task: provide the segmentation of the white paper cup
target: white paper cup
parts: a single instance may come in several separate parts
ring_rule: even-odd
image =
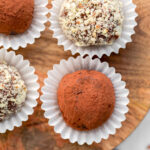
[[[15,55],[15,53],[11,51],[12,52],[7,52],[7,50],[1,49],[0,50],[0,61],[4,60],[5,61],[8,63],[6,64],[16,67],[21,76],[24,81],[27,88],[27,93],[25,103],[21,110],[10,117],[10,118],[0,122],[0,133],[4,133],[8,130],[10,130],[10,131],[14,129],[14,127],[19,127],[21,126],[23,121],[27,121],[28,120],[28,116],[32,114],[34,110],[33,109],[37,104],[36,100],[39,96],[38,90],[39,88],[39,84],[37,83],[38,77],[38,76],[34,74],[35,70],[34,68],[30,66],[30,64],[28,60],[23,60],[23,56],[21,55]]]
[[[71,57],[67,60],[69,61],[61,60],[61,61],[59,65],[54,65],[53,70],[52,70],[48,72],[48,77],[44,82],[44,86],[42,89],[43,96],[42,94],[41,99],[42,103],[43,101],[42,108],[45,112],[44,115],[48,120],[49,118],[49,125],[54,127],[55,132],[61,134],[62,139],[69,139],[70,143],[74,143],[76,142],[81,145],[85,143],[89,145],[93,143],[93,142],[100,143],[102,139],[108,139],[108,138],[110,134],[114,134],[116,133],[116,129],[122,127],[121,122],[125,120],[126,118],[124,114],[128,112],[128,108],[127,105],[129,102],[128,96],[129,92],[125,87],[126,83],[125,82],[121,80],[121,75],[117,73],[115,73],[115,69],[111,67],[108,66],[108,63],[104,62],[105,63],[101,63],[99,59],[93,59],[95,60],[90,59],[90,57],[83,58],[80,56],[75,59]],[[112,81],[115,91],[116,98],[116,102],[113,114],[111,116],[103,125],[93,130],[87,131],[79,131],[72,128],[66,124],[64,120],[58,105],[57,98],[57,91],[59,84],[61,80],[66,74],[74,72],[81,69],[94,70],[96,70],[105,74]]]
[[[119,39],[116,40],[112,45],[108,46],[98,46],[80,47],[76,46],[73,42],[66,37],[62,30],[60,25],[59,24],[59,15],[61,7],[64,1],[65,0],[56,0],[52,2],[53,7],[52,8],[50,11],[51,15],[50,20],[51,24],[50,29],[54,32],[53,37],[57,39],[58,41],[58,45],[63,45],[65,51],[70,50],[73,55],[77,53],[78,53],[82,56],[88,55],[92,58],[95,54],[96,55],[100,58],[105,54],[105,55],[110,56],[112,52],[116,53],[117,54],[119,53],[119,49],[121,48],[125,48],[127,43],[132,41],[131,36],[135,33],[134,28],[137,24],[135,20],[136,17],[138,16],[136,12],[135,13],[136,4],[135,6],[132,2],[132,0],[121,0],[123,4],[123,11],[124,19],[122,33]]]
[[[31,25],[28,30],[21,34],[14,35],[10,35],[0,34],[0,47],[2,46],[6,49],[13,48],[11,49],[18,50],[20,46],[21,47],[24,48],[28,45],[26,44],[33,44],[35,41],[35,39],[40,37],[41,36],[41,32],[45,30],[45,24],[48,20],[47,16],[46,16],[48,13],[49,12],[47,7],[46,7],[48,3],[48,0],[34,0],[34,10],[33,19]]]

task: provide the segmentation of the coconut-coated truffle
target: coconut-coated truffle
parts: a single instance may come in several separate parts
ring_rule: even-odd
[[[15,67],[7,65],[7,63],[5,62],[0,62],[0,121],[2,121],[9,118],[12,115],[17,112],[21,110],[21,108],[23,105],[25,101],[27,90],[26,86],[19,73]]]
[[[7,34],[7,35],[12,34],[19,34],[25,32],[30,26],[32,22],[34,9],[34,0],[0,0],[0,33]]]
[[[114,109],[115,103],[115,94],[113,85],[109,78],[105,75],[100,72],[96,71],[81,70],[79,71],[65,75],[59,84],[57,96],[58,96],[58,104],[63,117],[66,123],[73,128],[79,130],[89,130],[94,129],[102,125],[111,115]]]
[[[118,0],[65,0],[65,1],[62,6],[60,13],[59,20],[62,30],[67,38],[74,42],[76,46],[83,46],[102,45],[111,45],[117,39],[118,39],[121,34],[122,28],[123,19],[122,8],[122,3]]]

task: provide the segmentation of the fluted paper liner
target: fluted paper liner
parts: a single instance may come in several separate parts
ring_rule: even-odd
[[[116,40],[112,45],[108,46],[98,46],[80,47],[76,46],[73,42],[66,37],[61,28],[59,24],[59,15],[58,15],[60,11],[62,3],[65,1],[63,0],[56,0],[52,2],[53,7],[52,8],[50,11],[51,15],[50,20],[51,24],[50,29],[54,32],[53,37],[57,39],[58,41],[58,45],[63,45],[65,51],[69,50],[71,51],[73,55],[77,53],[78,53],[82,56],[88,55],[92,58],[95,54],[96,55],[100,58],[105,54],[105,55],[110,56],[111,53],[113,52],[117,54],[119,53],[119,49],[121,48],[125,48],[127,43],[132,41],[131,36],[135,33],[134,28],[137,24],[135,20],[136,16],[137,18],[137,13],[135,12],[136,4],[135,6],[132,2],[132,0],[121,0],[123,3],[123,10],[124,20],[123,24],[122,33],[119,39]]]
[[[116,129],[122,127],[121,122],[125,120],[126,119],[125,115],[128,111],[127,103],[128,104],[129,103],[128,96],[129,92],[125,87],[126,83],[125,82],[121,80],[121,75],[117,73],[115,73],[115,69],[113,67],[109,67],[107,62],[106,64],[106,62],[101,63],[99,59],[95,59],[93,60],[89,58],[91,57],[86,57],[85,59],[80,56],[75,59],[71,57],[67,60],[69,61],[61,60],[61,61],[59,65],[54,65],[53,70],[49,71],[48,73],[48,77],[44,82],[44,86],[42,89],[43,96],[42,94],[41,99],[42,103],[43,101],[42,108],[45,112],[44,115],[48,120],[49,118],[49,122],[48,122],[50,126],[54,126],[54,129],[56,133],[60,133],[62,138],[65,139],[69,139],[70,142],[73,143],[77,142],[81,145],[85,143],[89,144],[89,145],[93,143],[93,142],[100,143],[102,139],[106,139],[108,138],[110,134],[114,134],[116,133]],[[57,91],[59,83],[65,74],[71,73],[81,69],[94,70],[96,70],[105,74],[112,81],[115,91],[116,98],[116,102],[113,114],[111,116],[103,125],[93,130],[87,131],[79,131],[72,128],[67,125],[64,120],[58,105],[57,98]]]
[[[36,100],[39,96],[38,89],[39,89],[39,85],[37,82],[38,78],[37,75],[34,74],[35,70],[34,68],[30,66],[30,64],[28,60],[23,60],[23,56],[21,55],[15,55],[15,53],[13,52],[7,52],[7,50],[1,49],[0,50],[0,61],[3,60],[7,62],[7,64],[13,66],[17,68],[21,76],[24,81],[27,88],[27,93],[25,103],[23,107],[22,106],[21,111],[18,112],[13,115],[8,119],[4,120],[5,121],[0,122],[0,133],[4,133],[8,130],[13,130],[15,126],[16,127],[20,127],[21,126],[23,121],[27,121],[28,120],[28,116],[32,114],[33,112],[33,106],[34,108],[37,104]]]
[[[21,34],[14,35],[10,35],[0,34],[0,46],[2,46],[6,49],[13,48],[11,49],[18,50],[20,46],[21,47],[24,48],[28,45],[26,44],[33,44],[35,41],[35,39],[40,37],[41,36],[41,32],[45,30],[45,25],[44,25],[48,20],[47,16],[46,16],[48,13],[49,12],[47,7],[46,7],[48,3],[48,0],[34,0],[34,10],[33,19],[31,25],[28,30]]]

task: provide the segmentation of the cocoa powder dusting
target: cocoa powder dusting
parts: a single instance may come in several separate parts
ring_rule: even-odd
[[[107,77],[103,74],[97,71],[80,70],[71,74],[66,74],[68,75],[64,76],[59,85],[58,92],[58,103],[64,119],[68,125],[76,129],[81,130],[88,130],[96,128],[103,124],[110,116],[112,113],[114,109],[115,103],[115,96],[114,89],[112,83],[108,77]]]
[[[0,0],[0,33],[7,34],[7,35],[12,34],[17,34],[25,32],[30,26],[33,18],[34,4],[34,0]]]

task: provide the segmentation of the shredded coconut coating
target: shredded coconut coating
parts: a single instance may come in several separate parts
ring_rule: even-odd
[[[67,38],[68,38],[74,42],[76,46],[83,46],[102,45],[112,45],[115,40],[118,39],[121,34],[122,30],[123,19],[122,8],[122,3],[118,0],[65,0],[63,4],[60,12],[59,19],[60,25],[63,31]]]
[[[19,111],[23,105],[25,101],[27,90],[27,89],[23,80],[22,80],[20,75],[16,68],[12,66],[7,65],[7,63],[5,62],[0,62],[0,121],[4,121],[3,120],[8,118],[13,114]]]

